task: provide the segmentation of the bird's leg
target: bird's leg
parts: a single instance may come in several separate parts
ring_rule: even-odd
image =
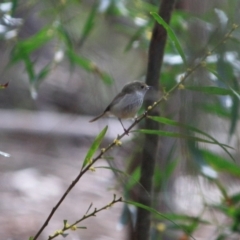
[[[120,122],[124,130],[124,132],[128,135],[129,135],[129,131],[125,129],[125,128],[120,118],[117,119],[120,121]]]

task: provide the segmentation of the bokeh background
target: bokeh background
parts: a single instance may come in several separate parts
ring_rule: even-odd
[[[7,0],[0,3],[0,84],[9,83],[7,87],[0,89],[0,175],[0,227],[1,239],[15,240],[26,239],[36,234],[53,207],[79,171],[85,155],[94,138],[106,124],[110,126],[103,145],[110,143],[122,130],[121,125],[114,119],[105,119],[89,124],[91,117],[99,114],[119,91],[125,83],[135,80],[145,80],[147,65],[149,43],[154,22],[150,12],[157,11],[161,1],[125,0],[80,1],[74,0],[64,1]],[[187,139],[161,138],[154,180],[155,192],[154,207],[160,211],[172,214],[167,216],[179,225],[162,219],[153,218],[152,239],[189,239],[183,230],[191,232],[195,239],[239,239],[239,189],[239,116],[239,74],[240,70],[239,51],[239,30],[236,30],[228,41],[219,48],[206,61],[207,68],[198,69],[187,81],[186,85],[219,87],[234,91],[227,94],[208,94],[203,91],[178,91],[159,107],[161,115],[198,128],[214,137],[217,141],[234,147],[230,151],[235,161],[218,144],[212,145],[205,143],[194,144]],[[99,160],[95,172],[88,172],[68,196],[39,239],[44,239],[63,226],[64,218],[71,222],[81,218],[91,204],[98,209],[111,201],[114,193],[136,201],[139,175],[139,152],[142,147],[142,136],[138,134],[131,134],[124,138],[122,147],[108,152],[114,161]],[[207,50],[213,48],[231,28],[234,23],[239,24],[240,1],[236,0],[182,0],[176,2],[170,25],[174,31],[187,57],[189,65],[199,60]],[[95,239],[99,240],[122,239],[130,239],[135,216],[135,210],[119,203],[79,225],[88,228],[70,232],[66,239]],[[152,89],[145,98],[159,98],[164,90],[172,88],[186,70],[180,57],[170,40],[167,43],[160,81],[160,90]],[[182,133],[189,133],[189,129],[179,129],[163,126],[166,131],[178,131]],[[124,172],[119,174],[107,167],[119,169]],[[214,158],[219,165],[212,167]],[[132,121],[124,121],[128,126]],[[221,165],[222,161],[231,165]],[[227,199],[232,203],[225,204]],[[180,214],[174,218],[173,214]]]

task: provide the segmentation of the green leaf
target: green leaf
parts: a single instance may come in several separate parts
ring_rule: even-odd
[[[233,157],[227,149],[226,150],[226,145],[222,144],[219,142],[214,138],[210,135],[196,128],[186,124],[180,123],[176,121],[161,117],[153,116],[151,116],[147,117],[155,121],[165,124],[173,126],[181,127],[186,129],[200,134],[210,139],[216,144],[220,146],[230,157],[231,159],[235,161]],[[227,147],[231,148],[233,147],[228,146]]]
[[[191,235],[188,234],[190,233],[185,231],[185,229],[182,229],[179,224],[178,224],[171,219],[169,218],[168,217],[166,214],[162,214],[153,208],[147,206],[143,204],[141,204],[137,202],[124,200],[123,202],[126,202],[124,203],[130,204],[136,207],[144,209],[156,215],[156,216],[162,218],[160,219],[165,219],[172,223],[179,228],[186,232],[187,234],[194,239]]]
[[[130,176],[129,174],[129,178],[127,182],[124,186],[125,191],[128,191],[129,192],[135,185],[139,183],[140,185],[139,179],[140,181],[140,167],[138,166],[133,172],[133,174],[132,172]]]
[[[15,14],[15,12],[19,4],[18,0],[13,0],[11,1],[12,3],[11,14],[12,18]]]
[[[37,75],[35,79],[35,81],[39,84],[45,79],[50,72],[51,71],[51,67],[50,63],[48,64],[40,70],[40,71]]]
[[[230,201],[234,204],[238,204],[240,201],[240,193],[235,193],[237,194],[234,194],[230,196],[229,195]]]
[[[236,90],[231,89],[231,91],[234,91],[234,96],[233,94],[232,101],[233,103],[231,107],[231,122],[229,132],[230,138],[234,132],[236,128],[239,116],[239,94],[236,92],[239,91],[239,85],[238,81],[234,76],[233,80],[234,88]]]
[[[48,27],[45,27],[36,33],[36,34],[29,38],[25,40],[19,41],[14,48],[12,54],[11,59],[11,63],[14,63],[20,60],[21,60],[27,56],[28,56],[35,50],[41,47],[45,44],[51,39],[53,38],[52,29]]]
[[[25,64],[26,70],[28,74],[29,80],[30,82],[34,82],[35,78],[35,74],[34,65],[29,56],[30,55],[25,54],[27,55],[22,55],[23,60]]]
[[[190,223],[194,221],[197,222],[205,224],[212,224],[209,221],[203,220],[198,217],[194,217],[182,214],[169,213],[165,213],[164,216],[173,221],[187,222],[191,222]],[[160,219],[162,219],[162,216],[160,216]]]
[[[63,220],[64,226],[65,228],[67,224],[67,220]]]
[[[105,72],[101,72],[103,71],[97,73],[99,74],[99,75],[104,82],[105,84],[110,85],[114,82],[113,78],[108,74]]]
[[[217,170],[217,171],[230,173],[230,174],[235,176],[240,177],[240,167],[236,164],[228,161],[224,158],[221,156],[215,154],[211,152],[205,150],[201,150],[202,153],[204,157],[204,160],[212,167]]]
[[[165,177],[166,179],[170,178],[170,177],[176,168],[179,162],[178,159],[176,159],[174,160],[170,162],[169,161],[164,172]]]
[[[152,23],[153,21],[152,19],[152,21],[148,21],[148,23],[146,25],[139,27],[136,31],[131,37],[124,51],[126,52],[130,50],[133,46],[133,43],[136,41],[140,40],[143,36],[145,32],[153,23]]]
[[[87,229],[87,227],[77,227],[77,229]]]
[[[80,66],[81,67],[85,70],[89,72],[93,72],[94,70],[95,64],[90,60],[80,56],[75,53],[74,52],[73,50],[69,49],[67,51],[67,55],[72,62]]]
[[[163,26],[167,32],[169,37],[173,43],[176,48],[176,49],[181,57],[185,65],[186,65],[186,58],[181,46],[174,32],[168,24],[155,12],[151,12],[151,14],[157,22]]]
[[[82,167],[83,168],[89,163],[90,163],[93,156],[99,147],[107,131],[108,127],[107,125],[99,134],[95,139],[87,153],[84,161]]]
[[[224,88],[217,87],[211,86],[201,87],[203,86],[185,86],[185,89],[189,90],[196,91],[209,94],[218,95],[233,95],[233,94],[232,90]]]
[[[195,141],[208,143],[211,144],[219,144],[213,141],[206,140],[198,137],[196,137],[189,135],[183,134],[172,132],[163,131],[159,130],[151,130],[145,129],[141,129],[139,130],[135,130],[132,132],[138,132],[146,134],[155,134],[161,136],[168,137],[181,138]],[[231,148],[233,148],[225,144],[220,144],[225,147]]]
[[[112,170],[115,173],[119,173],[123,175],[128,179],[126,183],[125,183],[123,187],[127,191],[131,190],[136,184],[140,184],[141,185],[139,182],[140,176],[140,167],[137,167],[131,175],[127,174],[126,172],[113,167],[103,166],[94,167],[97,169],[97,168],[106,169]]]
[[[220,116],[218,117],[229,118],[230,116],[229,110],[228,112],[223,106],[221,106],[218,102],[217,104],[213,104],[207,103],[209,104],[202,104],[200,105],[201,109],[208,113],[214,114]]]
[[[67,55],[72,63],[74,63],[78,65],[88,72],[94,73],[98,75],[106,84],[110,84],[114,81],[113,80],[110,76],[110,75],[105,72],[100,70],[95,63],[88,59],[83,57],[76,54],[75,54],[73,50],[69,49],[67,52]]]
[[[79,41],[79,46],[83,46],[82,45],[90,33],[93,29],[94,25],[97,12],[99,4],[97,0],[93,5],[91,10],[85,23],[83,29],[81,36],[80,43]]]
[[[32,235],[29,239],[29,240],[33,240],[34,238]]]
[[[69,35],[69,34],[65,28],[64,28],[62,24],[58,24],[56,27],[57,32],[59,36],[65,43],[68,48],[68,49],[72,49],[73,47],[72,43],[71,38]]]

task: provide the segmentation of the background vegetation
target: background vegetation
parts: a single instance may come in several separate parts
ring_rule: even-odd
[[[122,130],[114,127],[106,120],[97,125],[98,131],[94,131],[93,125],[88,124],[88,115],[98,114],[121,88],[125,83],[136,79],[145,80],[149,67],[148,57],[155,56],[157,52],[148,52],[155,20],[164,25],[163,20],[158,16],[160,1],[116,1],[112,0],[92,1],[21,1],[13,0],[0,3],[1,94],[0,103],[2,120],[1,125],[1,168],[6,177],[2,180],[1,192],[4,197],[6,188],[12,184],[17,163],[21,171],[30,167],[47,170],[50,163],[47,157],[56,149],[63,152],[66,162],[53,164],[43,175],[52,174],[58,169],[62,169],[60,179],[65,175],[64,166],[70,166],[75,155],[74,169],[76,168],[74,175],[82,179],[82,175],[89,170],[95,171],[94,175],[102,174],[98,169],[113,173],[118,182],[107,186],[118,195],[94,209],[95,199],[91,194],[83,201],[76,196],[75,200],[66,206],[67,210],[57,217],[63,224],[56,223],[50,230],[46,229],[39,239],[51,239],[63,235],[68,239],[86,237],[85,232],[89,231],[94,235],[89,235],[86,239],[99,239],[99,232],[92,229],[93,222],[87,222],[88,229],[76,229],[85,227],[85,219],[96,215],[109,232],[116,232],[114,226],[107,228],[107,217],[98,215],[98,209],[104,211],[113,204],[121,202],[114,224],[125,230],[124,239],[142,239],[136,233],[137,206],[151,213],[151,228],[149,234],[151,239],[239,239],[240,224],[239,161],[239,74],[240,70],[239,53],[239,10],[240,4],[239,0],[225,1],[221,0],[209,1],[186,0],[176,1],[169,25],[165,25],[168,36],[160,76],[147,96],[145,109],[149,109],[148,116],[155,115],[138,123],[139,130],[128,138],[124,134],[117,138]],[[35,236],[48,215],[66,189],[74,188],[78,178],[70,185],[73,179],[70,173],[69,180],[55,197],[48,195],[49,203],[38,220],[32,226],[27,220],[24,225],[12,224],[12,228],[6,228],[8,222],[12,222],[8,214],[9,208],[3,198],[1,204],[3,232],[7,238],[19,237],[19,231],[22,237]],[[154,136],[156,140],[154,151],[149,152],[155,158],[152,190],[147,189],[141,180],[141,161],[146,159],[148,135]],[[22,184],[16,185],[13,193],[22,197],[23,177],[30,173],[28,171],[19,178]],[[80,200],[86,203],[80,214],[72,219],[71,216]],[[25,161],[21,151],[30,151],[36,154],[36,148],[40,158],[32,154],[31,161]],[[145,194],[150,198],[150,206],[140,205],[139,199]],[[63,132],[79,117],[79,128]],[[38,200],[43,194],[37,183],[34,188]],[[107,121],[111,127],[107,131],[113,134],[104,139],[107,129],[102,130]],[[160,101],[153,111],[147,106],[152,105],[154,101]],[[11,205],[15,204],[17,210],[21,206],[13,197]],[[20,214],[29,214],[29,209],[20,213],[16,211],[11,215]],[[79,151],[79,155],[74,154],[71,144],[76,145],[75,151]],[[59,137],[63,139],[68,138],[69,142],[60,143]],[[10,161],[5,161],[9,154],[15,158]],[[71,120],[66,121],[62,116],[70,116]],[[99,158],[106,159],[96,166]],[[152,129],[148,127],[153,123],[157,126]],[[35,166],[38,158],[42,160]],[[42,189],[48,189],[47,183]],[[98,150],[106,145],[105,150]],[[112,151],[104,152],[112,147]],[[115,207],[107,211],[115,211]],[[27,191],[32,192],[30,186]],[[55,118],[62,119],[56,122]],[[143,232],[149,231],[143,228]]]

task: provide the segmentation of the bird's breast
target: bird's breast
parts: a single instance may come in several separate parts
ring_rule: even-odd
[[[114,115],[119,118],[133,118],[142,105],[144,96],[140,93],[135,92],[137,93],[132,94],[134,93],[127,94],[121,98],[118,102],[111,107],[110,112]]]

